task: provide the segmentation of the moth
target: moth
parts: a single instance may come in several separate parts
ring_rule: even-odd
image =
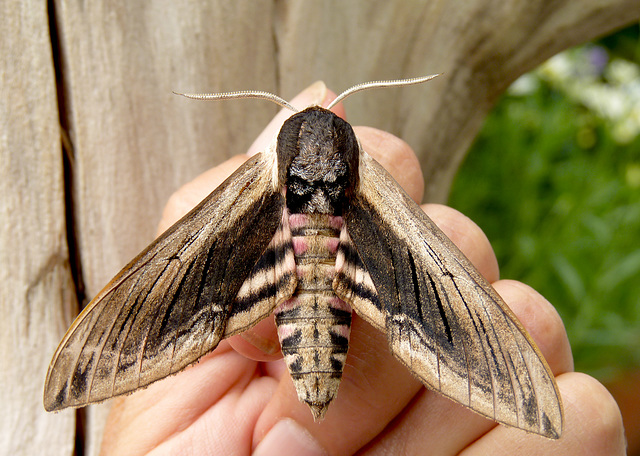
[[[65,335],[52,360],[46,379],[44,404],[47,411],[79,407],[129,393],[182,370],[215,348],[222,339],[241,333],[274,312],[282,352],[300,400],[309,406],[315,419],[320,421],[337,393],[347,355],[352,311],[387,335],[390,351],[427,387],[497,422],[555,439],[561,435],[563,414],[560,395],[553,375],[538,348],[506,304],[470,262],[412,200],[381,165],[363,150],[351,126],[329,110],[350,94],[369,88],[423,83],[435,76],[360,84],[342,93],[328,108],[312,106],[300,111],[279,97],[261,91],[186,96],[209,99],[254,97],[268,99],[294,111],[268,149],[248,160],[204,200],[145,249],[111,280],[80,314]]]

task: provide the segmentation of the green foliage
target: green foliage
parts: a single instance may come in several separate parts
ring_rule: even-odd
[[[576,362],[576,369],[605,379],[623,369],[640,365],[640,136],[622,145],[616,143],[607,122],[544,82],[537,79],[534,89],[524,96],[506,94],[492,112],[457,176],[449,203],[475,220],[487,234],[498,256],[502,277],[520,280],[535,288],[557,307],[567,328]]]
[[[597,41],[598,44],[605,47],[614,55],[634,62],[640,64],[640,24],[634,24],[611,35],[602,38]]]

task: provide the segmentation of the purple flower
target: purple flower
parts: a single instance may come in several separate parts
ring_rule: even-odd
[[[594,74],[600,76],[603,72],[609,60],[609,55],[606,49],[602,47],[598,46],[593,46],[587,51],[588,59],[591,65]]]

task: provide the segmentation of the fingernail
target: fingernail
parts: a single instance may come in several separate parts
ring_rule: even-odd
[[[292,454],[308,456],[327,456],[328,454],[308,431],[293,420],[288,418],[282,420],[275,425],[258,445],[253,453],[254,456],[267,456],[287,454]]]
[[[325,99],[327,94],[327,87],[323,81],[316,81],[305,89],[290,102],[301,110],[312,105],[321,105]]]
[[[251,329],[240,334],[241,337],[249,343],[263,352],[270,355],[278,352],[280,347],[278,343],[268,338],[262,336]]]

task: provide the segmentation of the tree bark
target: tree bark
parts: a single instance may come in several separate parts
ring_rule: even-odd
[[[2,66],[0,72],[0,257],[0,383],[0,401],[3,409],[0,415],[0,440],[3,454],[51,454],[51,449],[60,454],[71,454],[74,448],[75,414],[71,411],[47,415],[43,407],[44,380],[52,354],[76,311],[74,287],[71,277],[65,227],[65,207],[63,169],[54,69],[50,42],[46,3],[31,1],[0,3],[0,51]]]

